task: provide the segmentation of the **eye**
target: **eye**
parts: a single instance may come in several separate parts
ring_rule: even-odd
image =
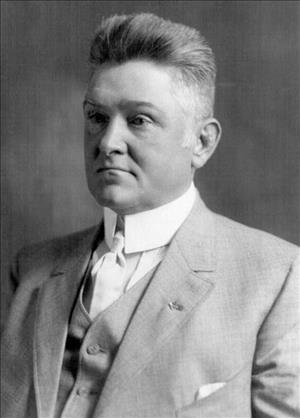
[[[86,120],[86,125],[89,132],[93,134],[96,133],[100,132],[101,129],[107,125],[109,121],[109,117],[106,115],[98,111],[94,110],[91,110],[86,112],[85,116]]]
[[[129,120],[130,124],[138,127],[139,126],[143,126],[147,124],[151,123],[151,119],[148,116],[144,115],[137,115],[135,116]]]
[[[107,123],[109,118],[105,115],[99,112],[93,111],[91,111],[87,113],[87,119],[91,121],[92,123],[101,124]]]

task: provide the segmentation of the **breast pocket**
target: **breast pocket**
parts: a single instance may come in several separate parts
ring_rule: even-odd
[[[196,390],[195,401],[192,403],[176,410],[175,414],[176,418],[251,418],[251,368],[249,371],[249,367],[245,367],[231,378],[225,382],[213,382],[201,386]]]

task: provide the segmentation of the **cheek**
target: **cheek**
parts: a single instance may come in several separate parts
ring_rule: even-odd
[[[98,142],[94,139],[93,139],[86,135],[84,141],[84,152],[86,161],[92,160],[96,158],[99,153]]]
[[[171,142],[165,140],[165,138],[161,138],[161,142],[151,146],[142,146],[138,149],[132,152],[132,158],[142,170],[146,171],[155,177],[157,175],[164,173],[169,176],[170,172],[181,166],[188,166],[191,158],[189,150],[185,149],[180,145],[174,144],[173,137]]]
[[[91,175],[93,171],[94,163],[95,159],[93,151],[91,147],[85,145],[84,148],[84,152],[85,170],[87,174],[87,175]]]
[[[160,171],[161,175],[168,181],[174,182],[176,183],[181,181],[185,182],[188,177],[189,179],[191,175],[192,157],[191,149],[183,148],[181,142],[176,144],[173,142],[170,146],[165,149],[163,154],[160,157],[158,164],[161,166]]]

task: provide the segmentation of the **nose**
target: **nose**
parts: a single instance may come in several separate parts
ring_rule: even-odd
[[[121,154],[125,153],[127,145],[125,139],[126,132],[126,128],[121,120],[115,119],[116,120],[111,120],[108,124],[104,133],[99,140],[98,148],[100,152],[105,155],[117,154]]]

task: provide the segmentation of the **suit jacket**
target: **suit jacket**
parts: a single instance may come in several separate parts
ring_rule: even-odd
[[[194,417],[278,418],[299,416],[299,270],[296,266],[297,247],[263,232],[249,228],[209,211],[198,198],[190,214],[173,239],[166,254],[137,309],[120,346],[94,413],[93,418]],[[12,284],[16,289],[3,341],[2,382],[2,396],[3,418],[51,418],[53,414],[64,350],[70,313],[95,240],[96,228],[24,249],[20,254],[12,274]]]

